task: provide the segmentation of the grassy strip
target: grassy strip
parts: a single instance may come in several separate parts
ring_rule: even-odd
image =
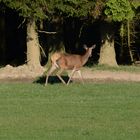
[[[70,86],[65,86],[61,84],[47,85],[49,86],[45,87],[39,84],[1,84],[0,87],[0,139],[5,140],[48,140],[113,140],[136,140],[140,139],[140,93],[139,95],[140,88],[139,83],[112,83],[104,84],[106,83],[98,84],[90,83],[85,85],[77,84],[70,84]]]
[[[92,67],[90,67],[94,70],[100,70],[107,71],[105,70],[110,71],[120,71],[129,72],[136,73],[140,73],[140,67],[138,66],[133,66],[121,65],[117,67],[113,67],[105,65],[96,65]]]

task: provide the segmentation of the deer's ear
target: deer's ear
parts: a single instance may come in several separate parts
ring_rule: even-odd
[[[93,44],[91,48],[94,49],[96,47],[95,43],[94,46]]]
[[[88,49],[87,45],[84,44],[83,46],[86,51]]]

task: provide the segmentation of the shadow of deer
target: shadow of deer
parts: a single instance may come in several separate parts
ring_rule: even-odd
[[[80,68],[83,67],[85,65],[89,58],[90,57],[92,56],[92,51],[95,47],[97,45],[92,45],[92,46],[88,48],[85,44],[84,47],[84,48],[86,51],[83,55],[73,54],[62,53],[58,52],[53,54],[51,57],[51,67],[48,71],[47,73],[45,85],[49,84],[48,83],[48,79],[51,74],[57,69],[59,69],[59,70],[56,75],[61,81],[63,83],[68,85],[70,82],[75,72],[79,72],[78,73],[83,83],[83,79]],[[71,74],[70,75],[67,84],[61,76],[62,72],[66,70],[72,70]]]

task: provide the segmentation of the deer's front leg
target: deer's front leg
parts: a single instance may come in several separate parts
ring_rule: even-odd
[[[81,70],[79,70],[77,71],[80,77],[83,84],[84,84],[83,76],[82,75]]]
[[[68,86],[73,76],[76,71],[76,69],[74,68],[71,73],[69,79],[67,83]]]

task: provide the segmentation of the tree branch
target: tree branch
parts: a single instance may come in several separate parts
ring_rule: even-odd
[[[50,32],[38,30],[38,32],[48,34],[57,34],[57,32]]]

